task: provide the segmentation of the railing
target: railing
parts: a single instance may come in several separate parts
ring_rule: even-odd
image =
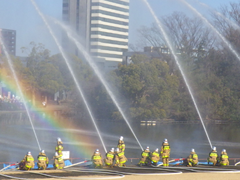
[[[192,120],[184,121],[168,120],[154,120],[152,121],[140,121],[140,124],[143,125],[149,125],[166,124],[201,124],[200,120]],[[204,123],[207,124],[214,124],[218,125],[225,124],[240,124],[240,121],[228,120],[204,120]]]

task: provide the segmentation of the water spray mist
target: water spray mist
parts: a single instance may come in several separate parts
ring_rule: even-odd
[[[201,14],[193,7],[188,3],[184,0],[179,0],[181,1],[198,16],[214,31],[222,40],[227,46],[230,50],[236,57],[240,62],[240,57],[238,53],[236,51],[228,41],[214,26]]]
[[[112,90],[111,90],[109,85],[104,78],[93,60],[87,52],[83,46],[77,39],[80,39],[78,38],[74,38],[73,35],[75,33],[71,32],[70,28],[69,28],[62,23],[56,20],[54,21],[62,27],[60,28],[62,28],[66,31],[69,38],[71,40],[74,42],[78,49],[78,50],[82,52],[85,58],[88,62],[89,64],[92,68],[100,80],[103,85],[116,106],[118,110],[121,114],[123,118],[127,124],[134,137],[138,143],[142,151],[143,151],[143,148],[137,137],[132,128],[127,118],[119,104],[115,95],[114,95]]]
[[[80,94],[88,111],[92,121],[98,134],[102,144],[105,152],[107,152],[107,150],[101,135],[99,130],[97,126],[89,105],[84,95],[79,83],[78,82],[75,76],[72,68],[67,57],[62,48],[62,47],[59,42],[52,30],[52,29],[49,25],[45,17],[39,9],[37,5],[34,0],[31,0],[32,3],[38,13],[44,22],[49,32],[53,38],[67,66],[75,83]]]
[[[3,41],[1,31],[0,34],[0,43],[2,46],[4,52],[6,56],[7,60],[9,66],[15,81],[19,92],[20,93],[20,97],[22,98],[23,103],[26,110],[27,115],[31,125],[34,135],[38,145],[39,150],[41,150],[41,147],[35,130],[32,120],[29,110],[27,106],[27,104],[24,98],[22,90],[20,86],[19,81],[15,72],[13,64],[8,52]]]
[[[156,21],[159,28],[162,33],[167,44],[172,54],[173,55],[177,65],[181,73],[188,90],[193,102],[199,117],[201,122],[206,135],[210,146],[212,149],[212,144],[207,131],[205,126],[201,115],[197,105],[191,89],[189,85],[188,81],[184,73],[180,64],[179,65],[179,60],[175,53],[175,52],[165,31],[162,24],[159,20],[155,14],[153,10],[149,4],[147,0],[143,0],[145,4],[146,4],[155,20]]]

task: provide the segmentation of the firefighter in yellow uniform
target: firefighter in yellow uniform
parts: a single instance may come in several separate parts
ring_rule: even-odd
[[[198,163],[198,156],[195,151],[196,150],[192,149],[190,154],[187,159],[187,166],[189,167],[196,166]]]
[[[170,146],[167,139],[166,138],[162,144],[161,151],[161,155],[163,163],[163,166],[168,167],[169,165],[170,151],[171,151]]]
[[[28,151],[26,154],[19,164],[19,168],[17,169],[21,170],[24,170],[26,158],[28,154]]]
[[[101,168],[103,164],[102,163],[102,159],[101,155],[98,148],[97,150],[96,148],[96,150],[93,155],[92,157],[92,161],[94,168],[99,168],[97,167]]]
[[[146,166],[149,165],[150,161],[150,153],[149,146],[147,146],[147,148],[142,152],[141,156],[142,156],[139,162],[139,166],[146,165]]]
[[[155,164],[155,167],[160,159],[159,149],[157,147],[157,150],[156,148],[154,152],[150,154],[150,159],[152,162],[154,166]]]
[[[220,156],[220,165],[223,166],[229,166],[229,158],[225,149],[223,149]]]
[[[32,156],[30,151],[29,151],[22,161],[23,163],[24,161],[24,170],[32,170],[30,169],[34,168],[35,164],[34,165],[34,160],[33,156]]]
[[[119,158],[117,154],[118,154],[117,149],[119,148],[115,148],[115,152],[114,155],[115,153],[114,158],[114,162],[115,162],[114,166],[119,166]]]
[[[123,140],[123,136],[121,136],[118,142],[118,144],[117,149],[118,147],[120,152],[124,152],[125,150],[125,144]]]
[[[106,152],[106,157],[104,161],[105,161],[105,165],[109,167],[113,167],[114,155],[114,148],[112,148],[107,154]]]
[[[55,169],[63,169],[64,165],[65,167],[64,161],[61,155],[60,157],[57,152],[55,152],[55,156],[53,157],[54,163],[55,164],[53,164]]]
[[[127,158],[125,157],[124,152],[120,152],[119,148],[117,148],[116,151],[117,154],[116,155],[118,160],[117,161],[119,162],[116,162],[117,166],[122,167],[122,166],[126,166],[125,163],[127,162]]]
[[[213,163],[213,167],[214,166],[217,164],[218,160],[218,155],[216,149],[216,147],[213,147],[211,152],[209,153],[208,162],[208,163],[211,162]]]
[[[58,155],[62,157],[63,153],[62,155],[63,148],[63,144],[60,138],[58,138],[57,141],[57,147],[56,145],[55,150],[58,154]]]
[[[45,170],[47,168],[49,161],[48,157],[46,155],[44,150],[42,150],[39,154],[37,158],[38,160],[38,164],[37,162],[38,168],[38,169],[42,169]]]

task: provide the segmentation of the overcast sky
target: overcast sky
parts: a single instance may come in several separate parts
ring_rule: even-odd
[[[45,44],[46,48],[50,49],[53,55],[58,52],[57,48],[38,14],[37,14],[30,1],[31,0],[0,0],[0,28],[16,30],[17,32],[17,55],[21,56],[25,56],[25,54],[22,54],[20,48],[24,46],[27,47],[31,41]],[[137,29],[144,25],[149,27],[153,22],[154,20],[151,15],[146,6],[142,0],[130,0],[130,11],[129,34],[129,42],[133,44],[139,38],[137,35]],[[175,11],[185,12],[189,16],[196,17],[189,9],[178,0],[148,0],[153,9],[156,13],[158,17],[169,15]],[[45,15],[56,18],[61,20],[62,14],[62,0],[35,0],[38,5],[40,9]],[[227,5],[231,2],[240,2],[240,0],[186,0],[193,6],[203,14],[208,16],[208,10],[199,4],[198,2],[204,3],[212,8],[217,9],[223,5]],[[60,38],[60,31],[58,35]]]

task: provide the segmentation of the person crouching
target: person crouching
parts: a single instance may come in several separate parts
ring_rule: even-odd
[[[47,168],[49,161],[48,157],[46,155],[44,150],[42,150],[39,154],[37,158],[38,160],[38,164],[37,162],[38,168],[38,169],[42,169],[45,170]]]
[[[101,168],[103,164],[102,163],[102,159],[101,155],[98,148],[97,150],[96,148],[96,150],[93,155],[92,157],[92,161],[94,168],[99,168],[97,167]]]
[[[107,154],[106,152],[106,157],[104,161],[105,161],[105,165],[109,167],[113,167],[114,153],[114,148],[112,148]]]
[[[190,154],[187,159],[187,166],[189,167],[196,166],[198,163],[198,156],[195,151],[193,148]]]

